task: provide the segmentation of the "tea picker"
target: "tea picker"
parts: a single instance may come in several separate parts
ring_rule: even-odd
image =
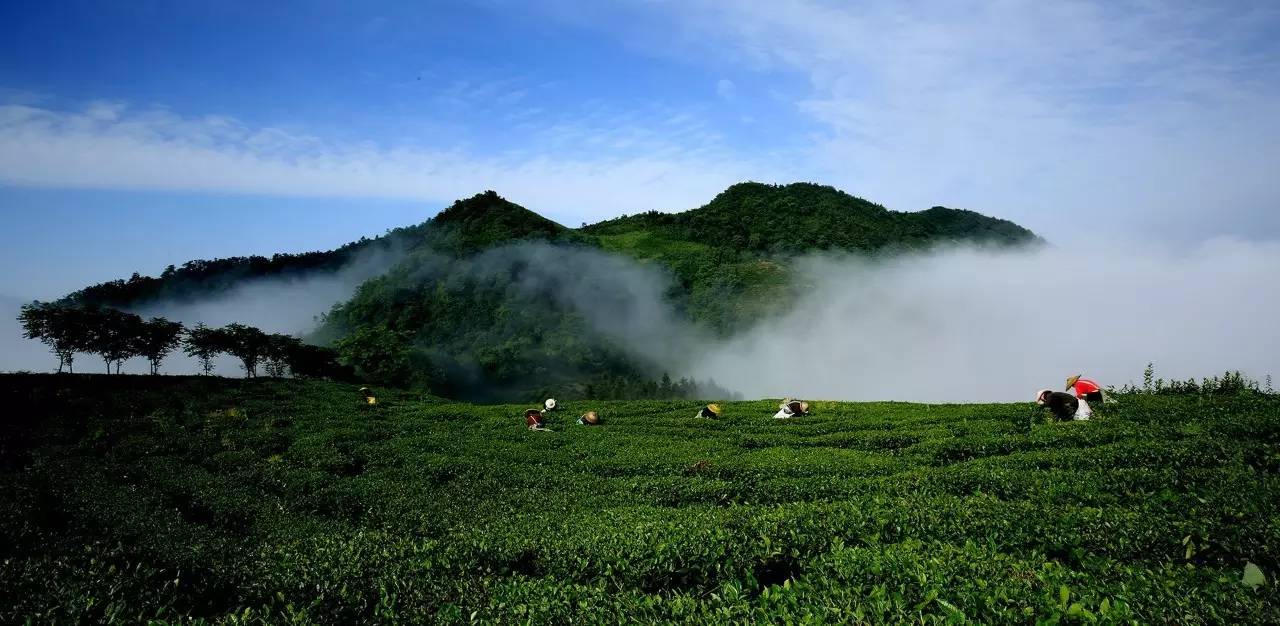
[[[536,409],[528,409],[525,413],[526,426],[529,430],[544,431],[550,430],[546,428],[544,419],[543,412]]]
[[[1074,388],[1076,398],[1101,404],[1107,400],[1102,388],[1095,382],[1091,380],[1082,378],[1080,373],[1066,378],[1066,390],[1071,392]]]
[[[557,410],[557,400],[550,398],[544,401],[542,409],[528,409],[525,413],[526,426],[531,430],[547,431],[545,418],[548,413]]]
[[[804,416],[809,414],[809,403],[788,398],[779,405],[779,411],[773,415],[773,419],[788,419],[796,417]]]
[[[597,412],[595,411],[588,411],[587,413],[579,417],[577,421],[578,425],[595,426],[600,425],[601,421]]]
[[[1038,392],[1036,401],[1037,405],[1048,408],[1057,419],[1063,421],[1075,420],[1082,421],[1090,419],[1092,412],[1088,402],[1082,398],[1077,398],[1067,393],[1044,389]]]
[[[720,417],[721,413],[720,407],[716,404],[710,404],[703,407],[695,416],[698,418],[710,418],[712,419]]]
[[[368,387],[361,387],[359,391],[361,395],[362,400],[365,405],[376,405],[378,402],[376,398]]]

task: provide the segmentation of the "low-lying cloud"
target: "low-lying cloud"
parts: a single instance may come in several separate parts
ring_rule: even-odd
[[[215,296],[178,301],[161,301],[141,305],[131,311],[145,317],[162,317],[191,326],[201,323],[211,326],[221,326],[235,322],[257,327],[267,332],[301,336],[316,330],[319,316],[331,310],[333,305],[348,299],[360,284],[389,270],[404,254],[401,247],[389,244],[378,244],[359,255],[335,272],[308,272],[251,280],[228,291]]]
[[[521,287],[540,293],[551,289],[559,302],[582,315],[592,329],[673,375],[713,381],[747,397],[790,395],[821,399],[948,401],[1028,401],[1037,389],[1059,386],[1069,374],[1081,373],[1115,387],[1139,379],[1147,362],[1155,362],[1158,375],[1180,378],[1210,376],[1237,369],[1257,378],[1280,371],[1280,332],[1273,323],[1280,292],[1272,283],[1280,273],[1280,242],[1249,242],[1221,239],[1186,248],[1110,244],[1084,248],[1044,246],[1016,251],[955,247],[879,260],[847,255],[810,255],[793,261],[803,291],[789,312],[728,339],[715,338],[684,319],[665,300],[673,279],[661,268],[593,250],[568,250],[543,244],[523,244],[490,251],[476,260],[476,271],[523,266]]]
[[[523,243],[488,251],[477,258],[473,271],[481,274],[508,273],[514,267],[522,268],[516,288],[528,293],[549,293],[562,306],[579,314],[593,331],[615,340],[648,363],[660,366],[677,367],[690,345],[698,345],[708,341],[704,334],[675,311],[666,298],[673,285],[673,278],[661,268],[652,264],[642,264],[628,258],[589,248],[568,248],[539,243]]]
[[[1172,250],[1137,246],[1096,247],[1088,249],[1049,247],[1015,253],[959,248],[883,261],[833,257],[810,257],[800,264],[808,289],[791,312],[724,343],[708,346],[692,368],[731,388],[757,395],[869,400],[968,401],[1029,400],[1038,388],[1059,386],[1068,374],[1080,373],[1117,386],[1139,377],[1146,363],[1155,362],[1158,374],[1179,378],[1202,377],[1237,369],[1259,378],[1280,370],[1280,332],[1274,322],[1280,295],[1274,280],[1280,273],[1280,244],[1216,240],[1191,249]]]
[[[1087,248],[1045,246],[1013,252],[959,247],[878,260],[842,255],[811,255],[794,260],[794,274],[804,287],[788,312],[727,339],[715,337],[685,319],[665,299],[674,283],[663,269],[594,250],[523,244],[492,250],[470,260],[469,274],[482,276],[521,267],[521,282],[512,286],[525,295],[551,293],[560,305],[579,313],[591,329],[670,375],[709,380],[751,398],[790,395],[815,399],[949,401],[1028,401],[1037,389],[1061,385],[1064,377],[1078,372],[1115,387],[1138,379],[1147,362],[1155,362],[1158,375],[1173,378],[1203,377],[1238,369],[1258,379],[1280,371],[1280,331],[1274,323],[1280,292],[1273,279],[1280,274],[1280,243],[1220,239],[1189,248],[1130,245],[1099,245]],[[317,316],[351,295],[358,283],[389,268],[398,256],[388,252],[367,256],[335,274],[251,282],[221,297],[184,303],[162,303],[140,308],[138,313],[215,326],[238,320],[274,332],[301,334],[313,329]],[[19,360],[41,359],[37,364],[0,361],[0,369],[46,369],[54,360],[28,340]],[[166,363],[165,372],[194,372],[195,364],[179,357]],[[422,268],[422,281],[444,280],[428,261]],[[223,362],[220,374],[239,373],[232,362]]]
[[[227,291],[214,295],[162,300],[142,304],[129,310],[146,318],[160,317],[179,322],[190,328],[202,323],[212,328],[235,322],[253,326],[270,333],[279,333],[303,337],[316,330],[320,317],[338,303],[349,299],[361,283],[385,272],[404,256],[403,248],[391,242],[380,242],[363,251],[336,271],[310,271],[250,280]],[[58,363],[56,359],[39,341],[23,339],[21,325],[16,321],[22,301],[12,298],[0,298],[4,319],[0,321],[0,371],[47,371]],[[177,351],[165,359],[161,372],[169,374],[193,374],[201,371],[197,361]],[[94,373],[104,371],[105,365],[93,355],[77,355],[74,371]],[[231,376],[242,374],[237,359],[223,355],[215,360],[215,373]],[[148,365],[144,359],[136,358],[126,362],[120,371],[135,374],[148,373]]]

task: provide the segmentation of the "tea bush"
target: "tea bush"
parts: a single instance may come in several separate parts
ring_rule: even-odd
[[[1024,405],[942,405],[818,402],[808,418],[771,420],[777,401],[725,402],[720,420],[695,419],[700,403],[675,401],[579,402],[549,416],[550,433],[525,430],[522,405],[462,405],[407,392],[378,389],[379,405],[363,405],[354,386],[326,382],[168,377],[0,375],[0,398],[7,407],[0,440],[0,622],[225,624],[476,623],[1280,623],[1280,514],[1280,399],[1263,393],[1134,394],[1102,407],[1090,422],[1050,423]],[[575,417],[590,408],[601,412],[604,426],[578,427]],[[1245,584],[1241,574],[1250,562],[1263,571],[1263,584]]]

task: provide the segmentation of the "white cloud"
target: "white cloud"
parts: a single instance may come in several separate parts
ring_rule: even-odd
[[[733,81],[726,79],[721,79],[717,82],[716,89],[717,94],[721,99],[728,100],[732,100],[736,94],[736,86]]]
[[[798,111],[824,129],[813,137],[809,175],[898,209],[917,209],[937,204],[971,208],[1021,221],[1060,241],[1070,234],[1055,231],[1066,213],[1103,221],[1099,228],[1178,235],[1222,232],[1280,235],[1280,186],[1271,171],[1280,151],[1280,64],[1271,35],[1280,25],[1280,7],[1272,3],[1029,2],[873,1],[854,3],[797,0],[726,2],[691,0],[687,2],[636,2],[669,18],[649,36],[684,48],[688,59],[709,58],[759,72],[759,80],[771,80],[769,72],[795,72],[809,78],[809,91],[785,94]]]
[[[524,77],[448,83],[435,96],[435,104],[481,124],[508,124],[510,146],[461,148],[430,133],[407,133],[417,145],[342,141],[268,128],[249,128],[231,118],[127,109],[116,103],[95,103],[76,113],[47,108],[35,101],[0,108],[0,183],[62,187],[151,189],[314,196],[380,197],[445,202],[489,187],[569,224],[648,208],[681,209],[698,205],[729,184],[745,179],[822,181],[901,210],[945,204],[1013,219],[1058,242],[1105,232],[1198,239],[1215,234],[1280,237],[1280,181],[1272,174],[1280,149],[1280,59],[1271,33],[1280,27],[1280,6],[1270,3],[1032,2],[869,1],[851,4],[812,0],[741,2],[635,0],[627,5],[578,10],[579,4],[548,0],[545,12],[581,25],[595,25],[652,54],[710,66],[728,76],[716,83],[716,96],[729,99],[756,79],[797,111],[797,123],[746,109],[734,112],[751,131],[742,137],[721,137],[707,118],[647,105],[620,111],[617,104],[583,102],[569,111],[543,102],[549,87]],[[803,76],[809,86],[796,90],[778,72]]]
[[[1280,292],[1269,286],[1280,269],[1280,243],[1218,239],[1182,249],[1134,241],[1124,246],[1089,246],[1086,251],[1047,247],[1020,252],[995,252],[958,248],[876,262],[862,258],[810,257],[799,264],[801,281],[809,286],[792,311],[722,343],[704,346],[692,371],[752,396],[877,400],[952,401],[1030,401],[1037,389],[1061,385],[1064,377],[1078,372],[1114,387],[1138,379],[1145,364],[1154,361],[1158,375],[1180,379],[1211,376],[1238,369],[1257,379],[1280,372],[1280,339],[1273,316]]]
[[[369,143],[339,143],[273,128],[251,128],[227,116],[184,117],[162,109],[134,111],[116,103],[93,103],[80,113],[21,105],[0,106],[0,183],[27,186],[188,191],[298,196],[394,198],[443,203],[491,188],[522,204],[570,224],[648,209],[686,209],[703,203],[730,184],[747,179],[769,180],[775,169],[726,154],[697,122],[673,113],[653,125],[601,115],[591,124],[566,122],[538,130],[536,148],[500,155],[477,155],[459,149],[388,146]]]

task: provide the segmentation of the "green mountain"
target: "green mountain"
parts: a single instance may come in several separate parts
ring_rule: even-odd
[[[140,277],[89,287],[69,296],[84,303],[126,307],[152,300],[215,294],[245,281],[284,274],[333,272],[373,245],[392,246],[404,256],[391,269],[363,283],[349,301],[336,304],[312,339],[331,344],[368,379],[388,384],[428,388],[441,395],[472,400],[527,399],[551,392],[559,396],[640,397],[692,393],[696,383],[658,381],[681,355],[658,348],[686,337],[725,337],[788,309],[800,287],[792,269],[796,258],[818,251],[871,255],[892,254],[952,242],[1011,247],[1040,241],[1033,233],[1015,224],[968,211],[937,207],[917,213],[893,211],[827,186],[804,183],[781,185],[745,183],[731,186],[703,207],[676,214],[649,212],[570,229],[489,192],[458,201],[427,222],[326,252],[190,262],[154,278]]]
[[[1000,246],[1026,245],[1041,241],[1034,233],[1014,223],[965,210],[936,207],[920,213],[896,212],[831,187],[807,183],[772,185],[748,182],[731,186],[703,207],[676,214],[649,212],[605,221],[580,229],[599,248],[667,266],[678,278],[689,316],[721,335],[731,334],[787,307],[787,298],[798,287],[789,272],[789,259],[813,252],[837,252],[873,255],[898,253],[950,242]]]
[[[538,214],[506,200],[493,191],[488,191],[470,198],[458,201],[438,214],[431,222],[433,228],[429,230],[435,249],[460,254],[475,252],[491,246],[516,240],[529,239],[554,240],[562,237],[568,233],[569,229]]]
[[[1009,221],[987,217],[975,212],[937,207],[918,213],[894,211],[830,187],[808,183],[769,185],[758,183],[740,183],[729,188],[703,207],[683,213],[669,214],[653,212],[610,220],[583,228],[584,232],[608,236],[640,232],[655,233],[668,240],[694,242],[751,253],[794,254],[817,250],[836,250],[872,252],[890,248],[918,248],[948,241],[1003,244],[1028,242],[1036,238],[1031,232]]]

